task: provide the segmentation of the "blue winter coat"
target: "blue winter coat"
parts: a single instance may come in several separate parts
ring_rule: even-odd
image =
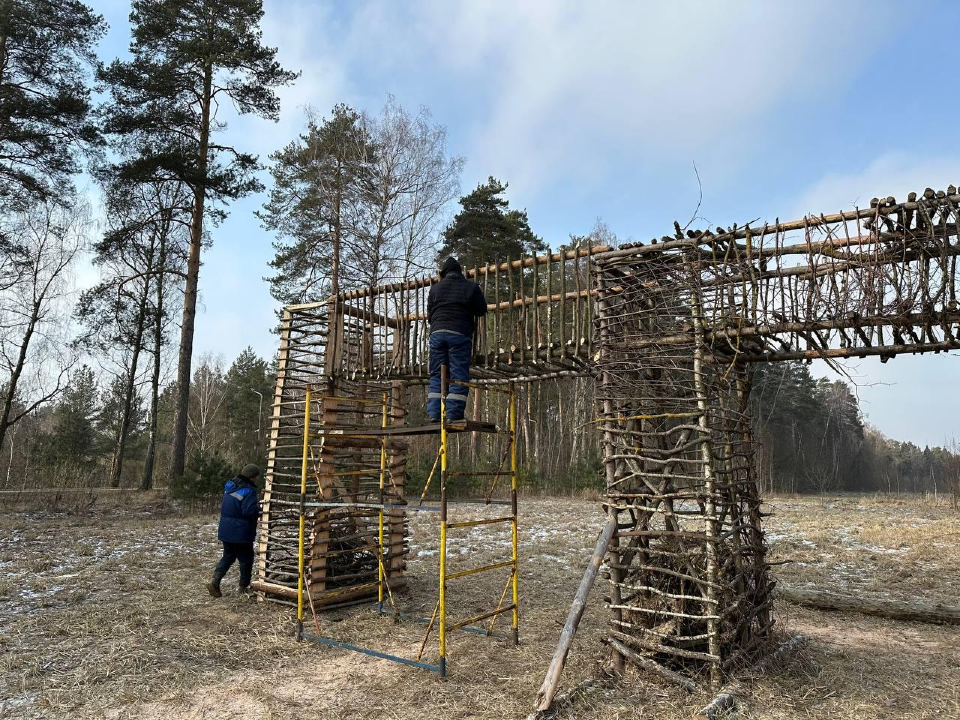
[[[479,285],[467,280],[460,272],[448,271],[439,283],[432,286],[428,294],[427,305],[430,331],[445,330],[451,331],[467,336],[473,336],[475,327],[475,318],[487,314],[487,302]]]
[[[257,521],[260,513],[256,486],[250,481],[245,478],[239,476],[227,481],[225,486],[221,509],[218,533],[219,540],[232,543],[252,543],[255,538]]]

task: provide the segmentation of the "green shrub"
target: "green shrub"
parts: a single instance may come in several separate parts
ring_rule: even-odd
[[[203,456],[198,454],[192,458],[183,476],[171,481],[170,491],[173,498],[191,500],[212,498],[222,494],[225,482],[236,474],[232,466],[217,454]]]

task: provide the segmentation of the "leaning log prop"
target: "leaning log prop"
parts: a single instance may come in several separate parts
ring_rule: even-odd
[[[586,605],[588,595],[594,583],[610,542],[617,528],[616,514],[611,513],[599,537],[570,610],[550,665],[537,697],[537,711],[544,712],[550,708],[557,690],[559,679]]]
[[[775,593],[779,598],[798,605],[815,609],[864,614],[896,620],[940,624],[960,624],[960,607],[919,601],[904,601],[885,599],[867,596],[857,596],[829,591],[785,587],[782,583],[778,583]]]

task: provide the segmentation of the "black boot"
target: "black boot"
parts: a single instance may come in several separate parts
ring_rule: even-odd
[[[212,597],[217,598],[223,597],[220,586],[221,581],[225,574],[215,570],[212,577],[211,581],[206,584],[206,588]]]

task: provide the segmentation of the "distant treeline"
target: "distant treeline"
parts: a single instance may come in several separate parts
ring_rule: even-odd
[[[783,363],[755,368],[751,404],[758,476],[763,493],[794,493],[861,492],[957,494],[960,489],[960,457],[957,446],[930,448],[893,440],[864,423],[857,399],[845,382],[813,377],[805,363]],[[125,377],[83,365],[74,370],[57,400],[30,413],[9,432],[0,462],[0,488],[9,489],[44,487],[149,487],[148,472],[162,479],[169,464],[169,448],[176,398],[169,384],[159,391],[156,434],[153,438],[146,401],[151,393],[147,377],[138,381],[122,447],[119,438],[124,431]],[[197,497],[218,493],[224,479],[247,462],[266,463],[276,367],[247,348],[227,367],[220,358],[202,357],[194,373],[191,392],[187,472],[170,489],[178,496]],[[518,387],[518,441],[521,486],[535,491],[568,493],[603,487],[598,433],[594,425],[593,382],[588,378],[567,378]],[[427,438],[411,444],[409,489],[418,493],[429,474],[436,450]],[[503,416],[502,397],[491,394],[479,403],[476,418]],[[415,387],[409,394],[410,423],[423,420],[423,395]],[[489,463],[492,459],[466,445],[463,457]]]
[[[149,385],[136,384],[128,419],[125,424],[126,378],[82,364],[72,372],[57,400],[30,413],[9,432],[0,465],[0,488],[7,490],[38,487],[79,488],[106,486],[134,488],[152,487],[154,474],[163,479],[170,462],[170,441],[176,402],[172,384],[159,391],[155,437],[145,399],[151,394]],[[274,367],[247,348],[226,369],[219,358],[201,356],[191,384],[187,468],[182,478],[172,483],[175,494],[191,497],[220,493],[224,480],[248,462],[265,463],[272,398],[276,375]]]
[[[819,493],[835,491],[956,493],[960,476],[960,448],[954,440],[949,447],[920,447],[888,438],[877,429],[864,423],[858,400],[846,382],[813,377],[807,363],[790,362],[756,367],[750,404],[755,438],[759,443],[757,463],[763,488],[769,492]]]

